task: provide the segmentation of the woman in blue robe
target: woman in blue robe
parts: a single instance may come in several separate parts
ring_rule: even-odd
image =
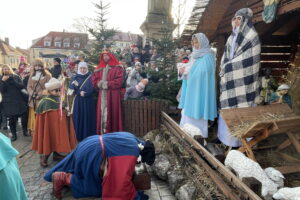
[[[155,157],[155,152],[153,144],[150,142],[145,142],[140,140],[130,133],[124,132],[116,132],[107,134],[91,136],[82,141],[72,153],[46,173],[44,179],[47,181],[53,181],[54,194],[57,198],[61,198],[61,188],[64,186],[68,186],[71,188],[73,196],[76,198],[89,197],[102,197],[103,200],[108,199],[133,200],[141,199],[132,182],[132,178],[138,156],[142,155],[142,162],[146,162],[148,164],[153,164]],[[142,144],[144,148],[140,148]]]
[[[193,49],[192,57],[194,61],[190,70],[188,73],[186,85],[182,85],[186,87],[182,89],[186,91],[185,94],[183,104],[179,105],[182,107],[182,117],[180,122],[180,126],[184,126],[184,124],[191,124],[195,126],[200,129],[202,134],[200,136],[205,138],[208,137],[208,120],[214,120],[217,116],[216,94],[215,81],[215,57],[214,53],[211,49],[207,37],[202,33],[198,33],[193,35],[192,39]]]
[[[92,86],[90,73],[88,71],[88,65],[84,62],[80,62],[78,65],[78,70],[77,75],[73,76],[70,84],[68,93],[74,94],[75,96],[73,102],[72,109],[71,111],[73,115],[73,121],[77,139],[78,143],[89,136],[96,134],[96,108],[93,96],[94,87]]]

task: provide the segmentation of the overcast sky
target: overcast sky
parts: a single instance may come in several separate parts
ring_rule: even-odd
[[[93,3],[96,2],[100,2],[97,0],[4,0],[1,2],[0,21],[0,38],[3,39],[9,37],[11,46],[18,46],[23,48],[27,48],[31,46],[32,40],[43,36],[52,31],[63,31],[64,29],[68,31],[75,31],[71,24],[74,24],[74,19],[84,17],[89,17],[94,18],[98,15],[95,13],[96,9]],[[143,34],[139,28],[145,19],[147,12],[147,6],[148,0],[106,0],[103,2],[110,2],[111,6],[109,10],[109,25],[122,31]],[[174,0],[175,3],[180,0]],[[194,0],[188,0],[189,2]]]

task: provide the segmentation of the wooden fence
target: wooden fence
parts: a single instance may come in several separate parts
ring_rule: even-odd
[[[146,133],[152,130],[159,128],[161,121],[161,111],[166,111],[167,106],[165,102],[160,101],[148,100],[129,100],[127,101],[123,101],[123,115],[124,127],[125,131],[131,132],[132,133],[139,137],[143,137]]]

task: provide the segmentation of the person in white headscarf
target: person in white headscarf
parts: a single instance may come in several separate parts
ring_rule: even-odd
[[[94,88],[91,82],[91,75],[88,70],[87,62],[80,62],[78,65],[78,70],[76,75],[72,77],[69,88],[69,91],[75,95],[75,97],[73,101],[73,105],[71,111],[74,124],[75,132],[76,132],[77,140],[80,141],[84,139],[89,136],[96,134],[96,108],[95,103],[93,97]]]
[[[185,95],[181,97],[180,108],[182,108],[182,117],[180,123],[182,127],[186,124],[191,124],[195,126],[201,130],[202,135],[194,136],[195,140],[202,139],[199,137],[208,138],[208,120],[214,120],[217,116],[216,94],[215,81],[215,56],[212,50],[211,50],[209,42],[206,36],[202,33],[198,33],[193,35],[192,39],[193,49],[192,58],[194,61],[188,73],[187,78],[187,83],[183,86],[182,90],[185,90],[184,94]]]

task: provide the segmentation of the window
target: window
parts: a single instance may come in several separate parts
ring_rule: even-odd
[[[66,42],[63,44],[63,46],[68,48],[69,46],[70,48],[70,43]]]
[[[51,46],[51,42],[49,41],[44,41],[44,46],[46,47],[50,47]]]
[[[61,47],[61,42],[55,42],[55,47]]]
[[[80,43],[74,43],[74,48],[80,48]]]

